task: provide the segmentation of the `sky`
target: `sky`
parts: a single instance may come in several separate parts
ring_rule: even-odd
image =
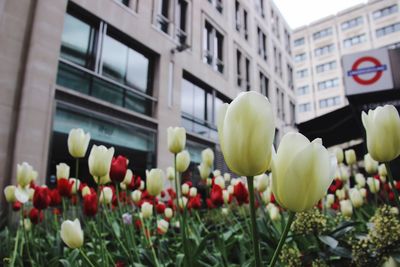
[[[366,3],[366,0],[274,0],[274,2],[277,6],[292,29],[309,24],[312,22],[324,17],[335,14],[339,11],[353,6],[362,3]]]

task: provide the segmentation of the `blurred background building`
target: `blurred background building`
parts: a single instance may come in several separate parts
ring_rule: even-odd
[[[340,108],[348,104],[345,94],[341,61],[342,56],[348,54],[376,48],[386,47],[393,48],[400,47],[400,23],[399,0],[371,0],[365,4],[361,4],[342,11],[335,15],[324,18],[306,26],[293,30],[293,54],[294,58],[297,107],[297,122],[301,123]]]
[[[240,92],[254,90],[266,95],[272,103],[277,120],[276,143],[285,132],[295,129],[295,101],[291,44],[291,30],[272,1],[262,0],[89,0],[2,0],[0,6],[0,188],[14,180],[17,164],[27,160],[39,173],[39,183],[55,174],[56,163],[65,162],[74,168],[74,162],[67,151],[67,136],[70,129],[79,127],[91,133],[92,139],[89,149],[93,143],[114,146],[117,154],[126,155],[130,160],[130,167],[138,174],[143,175],[146,168],[171,166],[173,159],[167,148],[167,126],[184,126],[187,130],[187,148],[191,155],[191,171],[201,161],[200,152],[207,147],[213,148],[216,154],[215,167],[227,171],[218,144],[216,122],[217,111],[223,102],[229,102]],[[80,168],[82,175],[89,173],[84,159]],[[300,48],[296,43],[296,58]],[[302,37],[299,30],[295,38]]]

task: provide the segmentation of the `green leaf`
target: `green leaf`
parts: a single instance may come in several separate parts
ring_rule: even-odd
[[[112,227],[114,232],[118,239],[119,237],[120,239],[121,234],[120,227],[116,221],[115,220],[112,224]]]
[[[79,254],[79,250],[78,249],[74,249],[69,255],[68,257],[68,261],[71,262],[75,262],[75,261]]]
[[[337,255],[342,257],[351,259],[351,251],[343,247],[337,247],[334,249],[330,249],[331,252]]]
[[[71,266],[68,260],[64,259],[60,259],[59,261],[62,265],[62,266],[66,267],[70,267]]]
[[[206,246],[208,241],[212,239],[217,237],[217,234],[215,233],[209,233],[208,235],[204,237],[198,246],[193,254],[193,259],[196,261],[203,251],[205,247]]]
[[[324,243],[333,249],[334,249],[338,246],[339,242],[335,239],[330,236],[322,235],[323,236],[319,236],[319,239]]]

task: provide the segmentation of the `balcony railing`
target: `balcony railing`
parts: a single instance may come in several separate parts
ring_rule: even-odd
[[[182,118],[182,125],[189,133],[193,133],[201,136],[205,138],[209,138],[215,141],[218,141],[218,134],[216,126],[211,123],[207,121],[196,118],[193,116],[189,114],[182,112],[181,116]]]

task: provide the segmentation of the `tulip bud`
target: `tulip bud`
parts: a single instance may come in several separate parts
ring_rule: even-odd
[[[162,235],[166,233],[167,232],[169,227],[169,223],[166,220],[162,219],[157,222],[157,232]]]
[[[139,190],[143,191],[145,187],[145,185],[144,181],[140,181],[140,183]]]
[[[15,194],[16,187],[13,185],[9,185],[4,188],[4,190],[5,198],[8,203],[12,203],[16,201]]]
[[[168,127],[167,131],[168,147],[170,152],[174,154],[176,154],[180,152],[184,149],[186,141],[186,132],[185,128],[179,127]]]
[[[30,183],[31,181],[33,169],[33,167],[29,164],[25,162],[21,163],[23,164],[17,164],[17,183],[22,187],[24,187]]]
[[[61,230],[60,234],[62,239],[67,246],[73,249],[78,248],[80,248],[83,244],[84,238],[83,233],[80,222],[77,218],[73,221],[69,220],[64,221],[61,226]]]
[[[223,190],[222,192],[224,203],[227,204],[229,203],[230,195],[228,191],[227,190]]]
[[[167,173],[167,178],[169,181],[173,181],[175,178],[175,171],[173,167],[168,167],[166,171]]]
[[[185,209],[183,208],[186,207],[188,200],[186,197],[182,197],[178,200],[178,204],[181,209]]]
[[[113,192],[111,188],[109,187],[104,187],[101,191],[100,198],[100,202],[104,204],[110,204],[112,200],[113,194]]]
[[[271,189],[269,186],[263,193],[262,191],[261,198],[264,204],[268,204],[270,203],[271,195],[272,191],[271,193]]]
[[[338,164],[343,163],[344,156],[343,151],[342,149],[338,147],[338,148],[335,149],[335,151],[337,162]]]
[[[152,196],[156,196],[160,194],[163,188],[164,182],[164,174],[162,170],[160,169],[151,169],[148,173],[146,179],[147,177],[147,189],[148,193]]]
[[[18,201],[23,204],[27,202],[30,198],[30,190],[25,188],[22,188],[18,186],[18,187],[15,188],[14,195],[17,201]],[[35,191],[32,188],[33,192]],[[32,196],[33,198],[33,193]]]
[[[131,194],[131,198],[134,203],[137,204],[141,199],[142,192],[139,190],[134,190]]]
[[[362,121],[366,131],[368,152],[374,160],[381,162],[388,162],[396,158],[400,155],[400,118],[396,108],[392,105],[386,105],[382,107],[378,107],[374,110],[369,110],[368,115],[364,112],[362,112]]]
[[[230,173],[224,173],[224,178],[225,182],[229,182],[231,180],[231,176]]]
[[[375,193],[379,192],[380,187],[380,183],[379,180],[375,179],[371,177],[368,177],[367,179],[367,183],[369,187],[370,192],[375,194]]]
[[[360,193],[364,199],[365,198],[367,197],[367,192],[365,188],[361,188],[362,189],[359,189]]]
[[[133,177],[133,173],[132,170],[128,169],[127,168],[125,175],[124,179],[123,179],[122,183],[126,185],[130,185],[132,181]]]
[[[189,192],[189,196],[193,198],[194,197],[197,195],[197,188],[195,187],[191,187]]]
[[[342,189],[340,189],[336,190],[335,195],[336,193],[336,197],[340,200],[341,200],[345,199],[346,195],[344,188]]]
[[[190,156],[188,151],[184,150],[180,152],[179,152],[176,157],[176,168],[178,172],[182,173],[186,171],[189,166],[190,162]]]
[[[223,177],[221,176],[217,176],[214,180],[214,184],[215,184],[221,187],[221,189],[224,189],[225,187],[225,181]]]
[[[350,177],[350,172],[349,168],[343,165],[340,165],[338,169],[336,175],[341,181],[348,181]]]
[[[256,186],[257,191],[260,192],[264,192],[267,188],[269,184],[269,176],[266,174],[260,174],[262,175],[255,176]]]
[[[387,174],[387,170],[385,164],[380,164],[378,168],[379,174],[381,176],[385,176],[386,178]]]
[[[211,178],[207,178],[206,180],[206,184],[207,186],[211,186],[212,184],[212,179]]]
[[[227,216],[229,213],[229,209],[227,208],[222,208],[221,211],[222,215]]]
[[[364,157],[364,161],[365,169],[368,174],[374,174],[378,171],[378,167],[379,163],[373,159],[370,155],[371,154],[366,154]]]
[[[202,162],[204,163],[211,168],[213,166],[214,160],[214,153],[212,149],[208,148],[206,149],[204,149],[201,154],[202,158]]]
[[[335,195],[331,194],[328,194],[326,198],[325,206],[328,208],[330,208],[335,201]]]
[[[131,225],[132,223],[132,215],[128,213],[124,213],[122,216],[123,222],[125,225]]]
[[[190,188],[188,184],[186,183],[185,183],[181,186],[182,192],[183,195],[187,195],[189,192]]]
[[[68,149],[71,156],[75,158],[82,158],[85,156],[89,143],[91,137],[90,136],[90,132],[85,134],[83,130],[79,128],[80,129],[71,129],[68,136]],[[65,178],[69,178],[67,177],[62,177]]]
[[[201,179],[205,180],[206,179],[209,177],[211,171],[210,167],[203,163],[201,163],[198,167],[198,168],[200,175]]]
[[[214,177],[221,176],[221,171],[217,169],[213,171],[213,175]]]
[[[352,149],[350,149],[345,151],[345,158],[347,165],[351,165],[356,163],[356,155],[354,150]]]
[[[32,224],[30,219],[29,218],[25,218],[27,219],[24,219],[23,224],[25,231],[30,231],[32,227]]]
[[[74,194],[76,194],[78,189],[79,189],[80,185],[80,181],[78,179],[74,178],[70,178],[69,180],[71,184],[72,183],[71,193]]]
[[[349,195],[351,202],[355,208],[358,208],[362,206],[363,204],[363,198],[360,192],[355,188],[351,188],[349,192]]]
[[[70,175],[70,168],[67,164],[63,163],[59,163],[56,167],[56,175],[57,179],[64,178],[68,179]]]
[[[84,186],[81,191],[82,197],[84,197],[89,194],[91,193],[91,191],[89,187],[90,186]]]
[[[153,205],[147,202],[144,202],[141,207],[141,213],[144,219],[151,217],[153,214]]]
[[[110,175],[110,179],[115,183],[121,183],[125,178],[127,171],[128,162],[129,162],[127,158],[123,156],[120,155],[116,158],[112,158],[109,174]]]
[[[222,152],[226,163],[231,170],[240,175],[247,176],[253,176],[261,174],[267,171],[270,166],[272,152],[272,148],[275,132],[275,125],[272,107],[268,99],[264,96],[254,91],[250,91],[238,95],[229,105],[225,104],[220,108],[217,121],[218,129],[218,134]]]
[[[170,208],[166,208],[164,211],[164,213],[165,217],[169,219],[172,218],[173,214],[173,210]]]
[[[355,180],[357,184],[358,188],[362,188],[365,187],[366,181],[364,175],[360,173],[357,173],[355,176]]]
[[[119,184],[119,185],[122,191],[123,189],[125,191],[127,188],[126,184],[122,182],[122,183]]]
[[[305,211],[312,208],[325,194],[333,179],[331,176],[331,166],[330,155],[319,139],[310,142],[306,137],[299,133],[289,133],[284,135],[280,143],[277,153],[272,162],[272,190],[276,199],[281,206],[292,211],[298,212]]]
[[[93,145],[92,149],[91,149],[88,161],[89,166],[89,170],[92,176],[97,177],[102,177],[108,175],[110,170],[111,163],[114,153],[114,148],[112,147],[108,149],[104,146],[99,146]]]
[[[229,185],[227,188],[227,190],[231,196],[234,192],[234,186],[233,185]]]
[[[275,205],[271,203],[267,206],[268,213],[272,221],[277,221],[281,219],[281,216],[279,210],[276,205]]]
[[[344,200],[340,201],[340,209],[342,214],[346,217],[351,217],[353,213],[353,209],[352,204],[350,200]]]

